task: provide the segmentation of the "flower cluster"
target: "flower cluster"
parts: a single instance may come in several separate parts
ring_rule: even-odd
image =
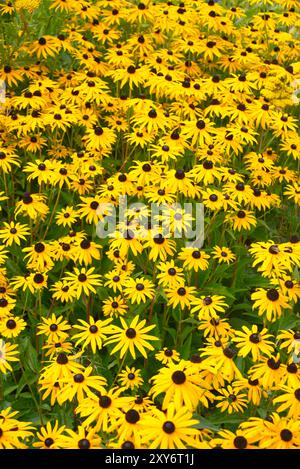
[[[300,177],[299,93],[300,87],[300,0],[222,2],[213,0],[134,1],[124,0],[0,0],[1,55],[0,78],[6,85],[6,100],[0,102],[0,350],[0,448],[88,449],[93,448],[184,448],[277,449],[300,448],[300,285],[299,278],[300,256]],[[118,219],[115,232],[106,237],[97,237],[97,226],[119,208],[122,196],[130,202],[125,221]],[[182,207],[204,205],[204,245],[188,243],[188,232],[195,226],[196,218]],[[165,213],[158,214],[151,228],[140,219],[149,215],[152,203],[168,208],[169,236],[161,228]]]

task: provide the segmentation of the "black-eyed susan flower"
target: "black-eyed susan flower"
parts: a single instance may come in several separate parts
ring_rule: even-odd
[[[127,229],[122,229],[117,231],[113,233],[111,237],[114,238],[111,242],[111,249],[120,251],[121,258],[127,256],[130,251],[135,255],[142,252],[144,248],[139,237],[132,228],[130,225]]]
[[[184,261],[183,263],[183,267],[188,269],[189,270],[193,270],[197,272],[198,270],[202,270],[203,271],[207,269],[209,264],[208,265],[208,260],[210,257],[209,255],[199,249],[196,249],[188,247],[186,248],[185,248],[179,253],[178,257],[179,259]]]
[[[19,361],[19,357],[17,356],[19,353],[16,344],[12,344],[2,339],[0,339],[0,369],[1,373],[5,374],[8,372],[12,371],[12,367],[10,362],[15,362]]]
[[[123,292],[124,287],[128,277],[127,273],[123,271],[120,271],[120,269],[113,269],[105,275],[105,279],[108,279],[104,282],[104,286],[106,286],[110,288],[116,293],[117,291],[122,292]]]
[[[163,405],[162,403],[163,409],[167,409],[170,403],[173,402],[176,409],[180,409],[182,406],[186,406],[189,410],[193,411],[197,406],[205,392],[206,388],[204,382],[198,373],[190,367],[186,367],[186,361],[182,360],[178,363],[168,363],[168,365],[160,369],[157,375],[152,378],[153,385],[149,394],[154,398],[164,392]]]
[[[234,360],[237,354],[236,350],[232,347],[230,347],[228,342],[224,341],[223,343],[219,340],[215,341],[213,338],[207,346],[200,349],[201,352],[200,355],[203,359],[202,365],[204,370],[207,366],[209,371],[215,374],[219,372],[223,378],[230,382],[235,378],[237,379],[241,379],[242,375]]]
[[[35,448],[52,449],[62,449],[62,444],[61,437],[63,436],[65,429],[65,425],[59,426],[59,422],[56,420],[53,426],[50,422],[40,428],[39,432],[36,433],[36,436],[39,440],[32,444]]]
[[[99,220],[101,216],[98,212],[99,206],[101,203],[101,198],[99,197],[81,197],[81,199],[83,203],[79,204],[79,208],[78,212],[81,216],[86,218],[87,223],[92,223],[96,224]]]
[[[62,379],[60,383],[62,387],[57,396],[60,403],[60,405],[67,400],[72,401],[75,397],[80,404],[86,396],[94,396],[94,390],[100,392],[104,392],[104,386],[107,384],[106,379],[100,376],[92,376],[91,374],[93,370],[91,366],[90,366],[80,373],[75,373],[72,380],[70,379],[66,380]]]
[[[25,215],[29,216],[29,218],[34,220],[38,218],[44,219],[49,211],[49,207],[45,204],[46,197],[42,194],[31,194],[27,192],[23,195],[21,200],[16,204],[15,213],[16,216],[21,215]]]
[[[165,290],[166,296],[168,300],[168,304],[174,308],[179,305],[183,309],[190,306],[193,301],[195,301],[195,294],[196,290],[195,287],[190,287],[181,282],[171,288],[166,288]]]
[[[8,14],[10,15],[14,13],[15,9],[12,3],[10,2],[5,2],[1,7],[0,9],[2,14]]]
[[[110,76],[116,81],[120,81],[120,85],[121,89],[127,83],[131,89],[133,86],[137,86],[143,83],[145,78],[145,67],[137,67],[131,63],[127,67],[123,68],[118,68],[107,73]]]
[[[157,274],[157,278],[159,283],[160,284],[164,287],[173,287],[177,286],[182,283],[184,278],[183,275],[183,269],[179,267],[175,266],[175,264],[174,260],[169,260],[171,261],[164,262],[160,262],[157,266],[161,273]]]
[[[116,420],[117,417],[121,416],[124,408],[131,398],[120,396],[124,388],[117,388],[115,387],[109,390],[101,392],[97,392],[93,397],[88,397],[81,401],[76,409],[76,413],[83,419],[83,427],[89,427],[92,423],[95,424],[95,431],[104,430],[102,431],[108,432],[112,431],[112,425]]]
[[[293,361],[293,356],[286,365],[286,371],[282,379],[282,384],[292,388],[298,386],[300,381],[300,370],[298,364]]]
[[[40,384],[43,384],[44,380],[50,379],[53,385],[57,382],[62,379],[70,379],[74,374],[79,373],[84,369],[82,365],[76,361],[80,354],[74,355],[68,354],[61,352],[44,368],[40,377]]]
[[[31,430],[35,429],[31,424],[31,422],[24,422],[14,418],[18,413],[12,411],[11,406],[2,411],[0,415],[1,421],[1,427],[0,449],[28,449],[28,444],[27,442],[29,437],[33,436],[33,432]]]
[[[253,325],[251,329],[245,326],[242,326],[242,331],[235,331],[235,335],[232,339],[238,349],[238,355],[245,357],[246,356],[251,354],[253,361],[255,362],[259,360],[262,354],[268,356],[272,354],[273,350],[273,346],[272,341],[268,340],[273,336],[267,333],[266,327],[259,331],[257,325]]]
[[[300,388],[297,382],[295,386],[289,387],[284,385],[280,386],[280,390],[283,393],[274,399],[274,405],[280,404],[276,408],[278,413],[285,412],[283,411],[288,411],[287,416],[297,419],[300,414]]]
[[[175,251],[176,247],[175,241],[166,237],[164,237],[162,233],[156,231],[158,230],[152,230],[155,232],[150,234],[150,235],[144,244],[144,248],[149,248],[149,259],[154,261],[154,262],[158,259],[165,261],[168,256],[173,256]]]
[[[26,236],[30,235],[29,234],[29,230],[27,225],[16,223],[13,221],[9,223],[4,222],[3,227],[0,231],[0,239],[2,239],[4,244],[5,244],[10,247],[13,243],[15,243],[20,246],[21,240],[26,240]]]
[[[281,417],[277,413],[273,412],[269,419],[264,420],[264,432],[256,437],[259,441],[259,448],[264,449],[297,449],[299,442],[299,422],[286,418]],[[256,424],[258,428],[258,422],[252,421],[248,427],[248,422],[243,423],[242,425],[246,434],[250,433],[252,426]]]
[[[73,207],[69,206],[67,206],[57,213],[56,218],[57,223],[60,227],[60,225],[70,227],[75,223],[77,218],[77,214]]]
[[[156,336],[150,335],[147,333],[156,327],[154,325],[146,326],[146,319],[139,321],[139,317],[137,314],[128,325],[124,319],[120,317],[122,328],[114,325],[112,326],[111,333],[104,345],[106,345],[118,342],[111,352],[112,355],[120,350],[120,357],[122,358],[128,350],[133,358],[136,358],[136,349],[147,359],[147,354],[146,349],[150,350],[154,350],[154,347],[148,342],[159,340]]]
[[[37,242],[34,246],[27,248],[23,248],[23,252],[27,253],[24,258],[27,262],[28,267],[43,272],[47,270],[53,266],[52,255],[52,245],[42,242]]]
[[[298,300],[300,296],[300,286],[299,282],[295,279],[294,279],[289,276],[284,275],[279,279],[279,284],[284,295],[288,297],[290,302],[291,301],[297,303]],[[274,282],[274,284],[277,283],[277,278]]]
[[[137,369],[133,368],[135,367],[129,368],[127,365],[124,370],[122,370],[119,374],[119,381],[122,387],[125,387],[125,389],[131,389],[131,390],[137,387],[140,387],[143,383],[143,379],[141,376],[141,370]]]
[[[207,159],[207,160],[202,161],[204,162],[200,165],[195,165],[191,171],[190,172],[194,179],[196,183],[201,183],[205,186],[207,186],[214,183],[214,181],[222,178],[222,174],[219,168],[215,166],[213,162],[212,161]]]
[[[49,375],[47,378],[43,377],[40,378],[39,383],[40,384],[39,391],[41,394],[42,401],[50,397],[50,403],[53,407],[58,400],[58,395],[61,389],[60,385],[58,381],[53,382],[53,381]]]
[[[191,314],[197,313],[200,320],[210,318],[222,313],[226,310],[227,305],[225,301],[224,302],[225,297],[220,295],[211,295],[207,296],[203,295],[199,298],[195,298],[192,303]]]
[[[70,287],[67,283],[62,281],[59,281],[55,283],[51,289],[53,292],[52,296],[53,298],[62,302],[69,302],[75,299],[76,297],[77,291],[75,287],[74,286]]]
[[[265,242],[253,243],[249,249],[249,251],[254,258],[253,266],[258,266],[258,271],[262,272],[262,275],[269,277],[275,275],[281,275],[284,270],[290,270],[292,267],[291,261],[289,257],[282,247],[272,241]]]
[[[244,378],[240,380],[238,380],[233,382],[232,385],[234,389],[243,390],[248,393],[247,394],[248,400],[249,402],[253,402],[254,405],[259,405],[261,401],[262,397],[267,397],[267,393],[262,388],[258,379],[253,380],[249,378],[249,379]]]
[[[41,37],[32,45],[31,52],[32,54],[36,54],[38,58],[42,57],[46,58],[48,56],[56,56],[54,55],[58,52],[59,46],[59,42],[54,37],[49,35],[44,35],[46,36]]]
[[[47,286],[48,275],[45,273],[35,272],[37,273],[31,273],[28,277],[28,281],[27,285],[31,293],[41,290]]]
[[[182,132],[185,138],[191,138],[192,145],[196,145],[203,146],[204,143],[209,144],[213,142],[212,136],[214,133],[214,123],[209,120],[210,119],[204,118],[200,118],[197,120],[188,122],[185,126]]]
[[[246,210],[239,210],[235,213],[230,214],[226,214],[225,221],[231,224],[233,229],[238,231],[245,230],[251,230],[253,226],[256,226],[257,222],[257,221],[252,211]]]
[[[12,169],[12,165],[18,166],[20,165],[19,160],[17,155],[12,152],[14,151],[7,149],[9,148],[5,148],[5,151],[1,151],[0,154],[1,158],[0,159],[0,169],[5,173],[10,173]]]
[[[111,325],[112,320],[111,318],[104,320],[96,320],[92,317],[90,317],[88,322],[81,319],[77,321],[81,324],[74,325],[74,329],[81,331],[72,337],[77,340],[75,345],[82,344],[83,351],[89,344],[93,352],[94,353],[102,348],[103,344],[111,330],[110,323]]]
[[[52,313],[51,317],[47,318],[42,318],[42,321],[40,325],[38,325],[38,330],[37,335],[45,334],[52,342],[58,342],[65,339],[68,335],[68,331],[69,331],[71,327],[66,320],[63,319],[63,316],[56,317],[54,313]]]
[[[53,165],[51,162],[45,162],[45,163],[40,160],[37,160],[33,163],[29,163],[25,166],[24,171],[24,172],[29,173],[28,176],[28,181],[36,179],[37,181],[40,186],[42,182],[47,183],[51,180],[52,177]]]
[[[286,186],[286,190],[284,191],[284,195],[285,195],[290,199],[294,200],[294,202],[298,205],[300,205],[300,199],[299,195],[300,189],[300,185],[294,182],[293,184],[289,184]]]
[[[154,410],[152,415],[148,415],[141,421],[142,429],[142,439],[144,438],[146,442],[151,441],[149,448],[162,448],[167,449],[184,448],[188,445],[195,448],[196,442],[192,437],[198,434],[198,430],[192,426],[198,421],[192,419],[192,415],[188,408],[184,407],[176,410],[174,404],[170,404],[165,413],[157,409]]]
[[[213,254],[213,259],[216,259],[220,264],[224,263],[228,264],[228,265],[236,260],[236,257],[234,253],[227,247],[225,247],[215,246],[212,252]]]
[[[241,392],[240,393],[235,390],[230,385],[226,388],[223,388],[219,390],[220,395],[216,396],[215,399],[217,401],[221,401],[216,404],[216,407],[220,408],[221,412],[228,412],[228,414],[235,412],[243,412],[247,404],[246,394]]]
[[[74,243],[74,258],[80,265],[84,264],[85,265],[89,265],[93,262],[94,258],[95,260],[99,260],[100,258],[100,250],[102,246],[99,245],[94,242],[87,239],[83,239],[77,243]]]
[[[104,300],[103,303],[102,310],[103,308],[103,314],[104,316],[117,317],[125,315],[127,311],[128,307],[126,301],[120,295],[116,297],[110,297]]]
[[[235,433],[229,430],[223,430],[219,431],[217,437],[212,440],[212,444],[217,448],[226,449],[237,449],[235,450],[251,449],[255,448],[254,441],[255,443],[255,438],[246,438],[245,433],[242,429],[238,429]]]
[[[0,332],[3,337],[8,338],[16,337],[24,330],[26,326],[26,322],[21,318],[16,316],[2,320],[0,323]]]
[[[254,301],[253,306],[254,310],[257,307],[259,316],[266,315],[267,320],[273,322],[279,317],[280,317],[284,309],[288,309],[291,308],[291,305],[287,303],[287,298],[282,294],[280,290],[273,288],[267,290],[260,288],[251,295],[251,299]]]
[[[127,298],[133,303],[141,304],[141,302],[145,303],[147,299],[152,299],[154,295],[154,287],[153,283],[149,280],[143,277],[134,279],[129,276],[124,283],[124,293]]]
[[[287,349],[288,354],[289,353],[296,352],[300,349],[300,332],[289,329],[290,330],[279,330],[277,335],[277,339],[281,341],[280,347],[283,349]]]
[[[278,355],[279,354],[271,356],[270,358],[262,358],[259,363],[255,364],[250,368],[249,373],[251,380],[255,380],[258,379],[265,390],[269,390],[273,385],[277,385],[281,383],[285,371],[283,365]]]
[[[156,359],[160,361],[163,365],[167,365],[167,364],[176,362],[180,361],[180,357],[179,353],[175,350],[164,347],[162,351],[158,352],[155,356]]]
[[[68,340],[68,336],[66,339],[62,339],[58,342],[53,341],[50,336],[47,340],[46,344],[42,347],[46,351],[45,355],[50,357],[51,360],[60,353],[64,353],[69,354],[71,353],[73,348],[73,344]]]
[[[16,303],[16,301],[15,299],[8,296],[4,298],[1,298],[0,301],[0,319],[4,319],[9,317],[11,316],[11,312],[13,309]]]
[[[140,412],[145,412],[149,411],[153,408],[154,404],[152,400],[146,395],[142,392],[141,394],[134,396],[128,400],[128,405],[127,403],[126,408],[132,408],[137,410]]]
[[[115,421],[112,425],[112,431],[116,430],[117,432],[118,444],[122,445],[125,441],[132,440],[137,448],[141,447],[141,420],[143,419],[143,415],[137,410],[131,408],[118,416]]]
[[[91,292],[96,293],[95,287],[101,285],[101,279],[100,275],[94,273],[95,268],[93,267],[88,269],[84,268],[79,269],[75,267],[73,273],[68,273],[63,279],[66,283],[68,285],[77,289],[77,299],[79,299],[82,293],[89,296]]]
[[[14,68],[12,65],[8,64],[4,64],[4,65],[0,70],[0,79],[8,83],[9,86],[18,84],[18,81],[22,81],[22,75],[19,70]]]
[[[198,329],[204,332],[203,333],[204,337],[214,337],[217,339],[223,337],[226,339],[230,336],[233,336],[234,333],[230,325],[226,319],[222,319],[218,316],[211,316],[213,317],[208,317],[200,321],[200,326],[199,324]]]
[[[89,429],[82,427],[84,426],[79,426],[76,431],[76,432],[70,429],[65,429],[65,435],[61,437],[61,444],[63,449],[77,449],[81,450],[94,449],[101,449],[101,439],[96,433],[95,429]]]

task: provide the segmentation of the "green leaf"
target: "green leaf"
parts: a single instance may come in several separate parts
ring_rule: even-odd
[[[166,330],[172,338],[174,342],[175,345],[176,342],[176,337],[177,331],[175,329],[171,328],[166,328]]]
[[[187,360],[190,356],[192,340],[193,336],[190,332],[192,331],[190,329],[189,334],[182,347],[182,351],[181,354],[183,359]]]
[[[208,429],[216,432],[220,430],[220,426],[201,416],[194,414],[193,417],[198,420],[199,420],[199,423],[194,425],[193,427],[199,429]]]
[[[9,395],[18,388],[18,387],[17,383],[16,385],[10,386],[5,388],[4,391],[4,397],[8,396]]]
[[[25,369],[29,369],[33,372],[38,374],[41,366],[36,349],[32,346],[31,342],[29,337],[24,337],[21,343],[20,344],[20,352],[22,355],[22,361],[24,365]]]
[[[16,398],[18,398],[25,387],[26,386],[33,384],[36,381],[37,377],[37,376],[33,374],[30,370],[25,370],[17,386],[16,394]]]

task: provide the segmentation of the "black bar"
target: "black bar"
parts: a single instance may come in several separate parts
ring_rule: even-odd
[[[153,467],[157,465],[168,468],[179,466],[186,468],[206,468],[203,464],[211,463],[223,464],[239,465],[239,469],[244,462],[264,464],[264,462],[270,464],[274,458],[277,464],[284,463],[288,460],[289,464],[294,461],[298,462],[300,458],[296,450],[224,450],[220,449],[208,450],[110,450],[103,449],[95,450],[32,450],[0,450],[0,456],[1,466],[6,461],[11,465],[14,463],[28,464],[37,463],[48,463],[52,466],[53,463],[78,464],[83,464],[85,468],[91,462],[101,468],[112,465],[116,466],[135,467]]]

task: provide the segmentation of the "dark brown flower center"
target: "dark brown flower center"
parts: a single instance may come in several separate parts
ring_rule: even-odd
[[[164,432],[168,434],[174,433],[175,429],[175,427],[174,423],[170,421],[166,421],[165,423],[164,421],[163,428],[162,426]]]
[[[186,381],[186,377],[185,372],[177,370],[179,371],[175,371],[172,375],[172,380],[175,384],[179,385],[184,383]]]
[[[100,396],[99,401],[99,403],[100,407],[104,408],[108,408],[111,405],[112,401],[110,397],[108,396]]]
[[[277,301],[279,298],[279,294],[277,290],[275,289],[269,289],[266,294],[267,298],[271,301]]]
[[[78,441],[78,448],[81,449],[85,450],[89,449],[91,444],[90,444],[89,440],[88,440],[85,438]]]
[[[132,409],[130,409],[130,410],[126,412],[125,418],[128,423],[133,424],[137,423],[140,419],[140,415],[139,414],[136,410]]]
[[[15,320],[11,319],[9,319],[6,323],[6,327],[11,330],[15,328],[17,324],[16,324]]]
[[[293,433],[288,429],[283,429],[280,433],[280,437],[283,441],[287,442],[291,441],[293,437]]]
[[[66,354],[64,353],[60,353],[57,357],[58,358],[56,360],[58,364],[63,365],[67,364],[68,362],[68,358]]]
[[[245,437],[241,436],[237,436],[234,440],[233,443],[236,449],[245,449],[247,446],[247,441]]]
[[[136,333],[135,329],[131,328],[128,328],[126,331],[126,336],[130,339],[132,339],[136,337]]]
[[[54,441],[53,439],[49,437],[50,438],[46,438],[44,441],[45,446],[48,448],[53,445]]]
[[[260,342],[261,340],[261,338],[259,334],[258,333],[254,333],[250,335],[249,339],[252,343],[256,344]]]

